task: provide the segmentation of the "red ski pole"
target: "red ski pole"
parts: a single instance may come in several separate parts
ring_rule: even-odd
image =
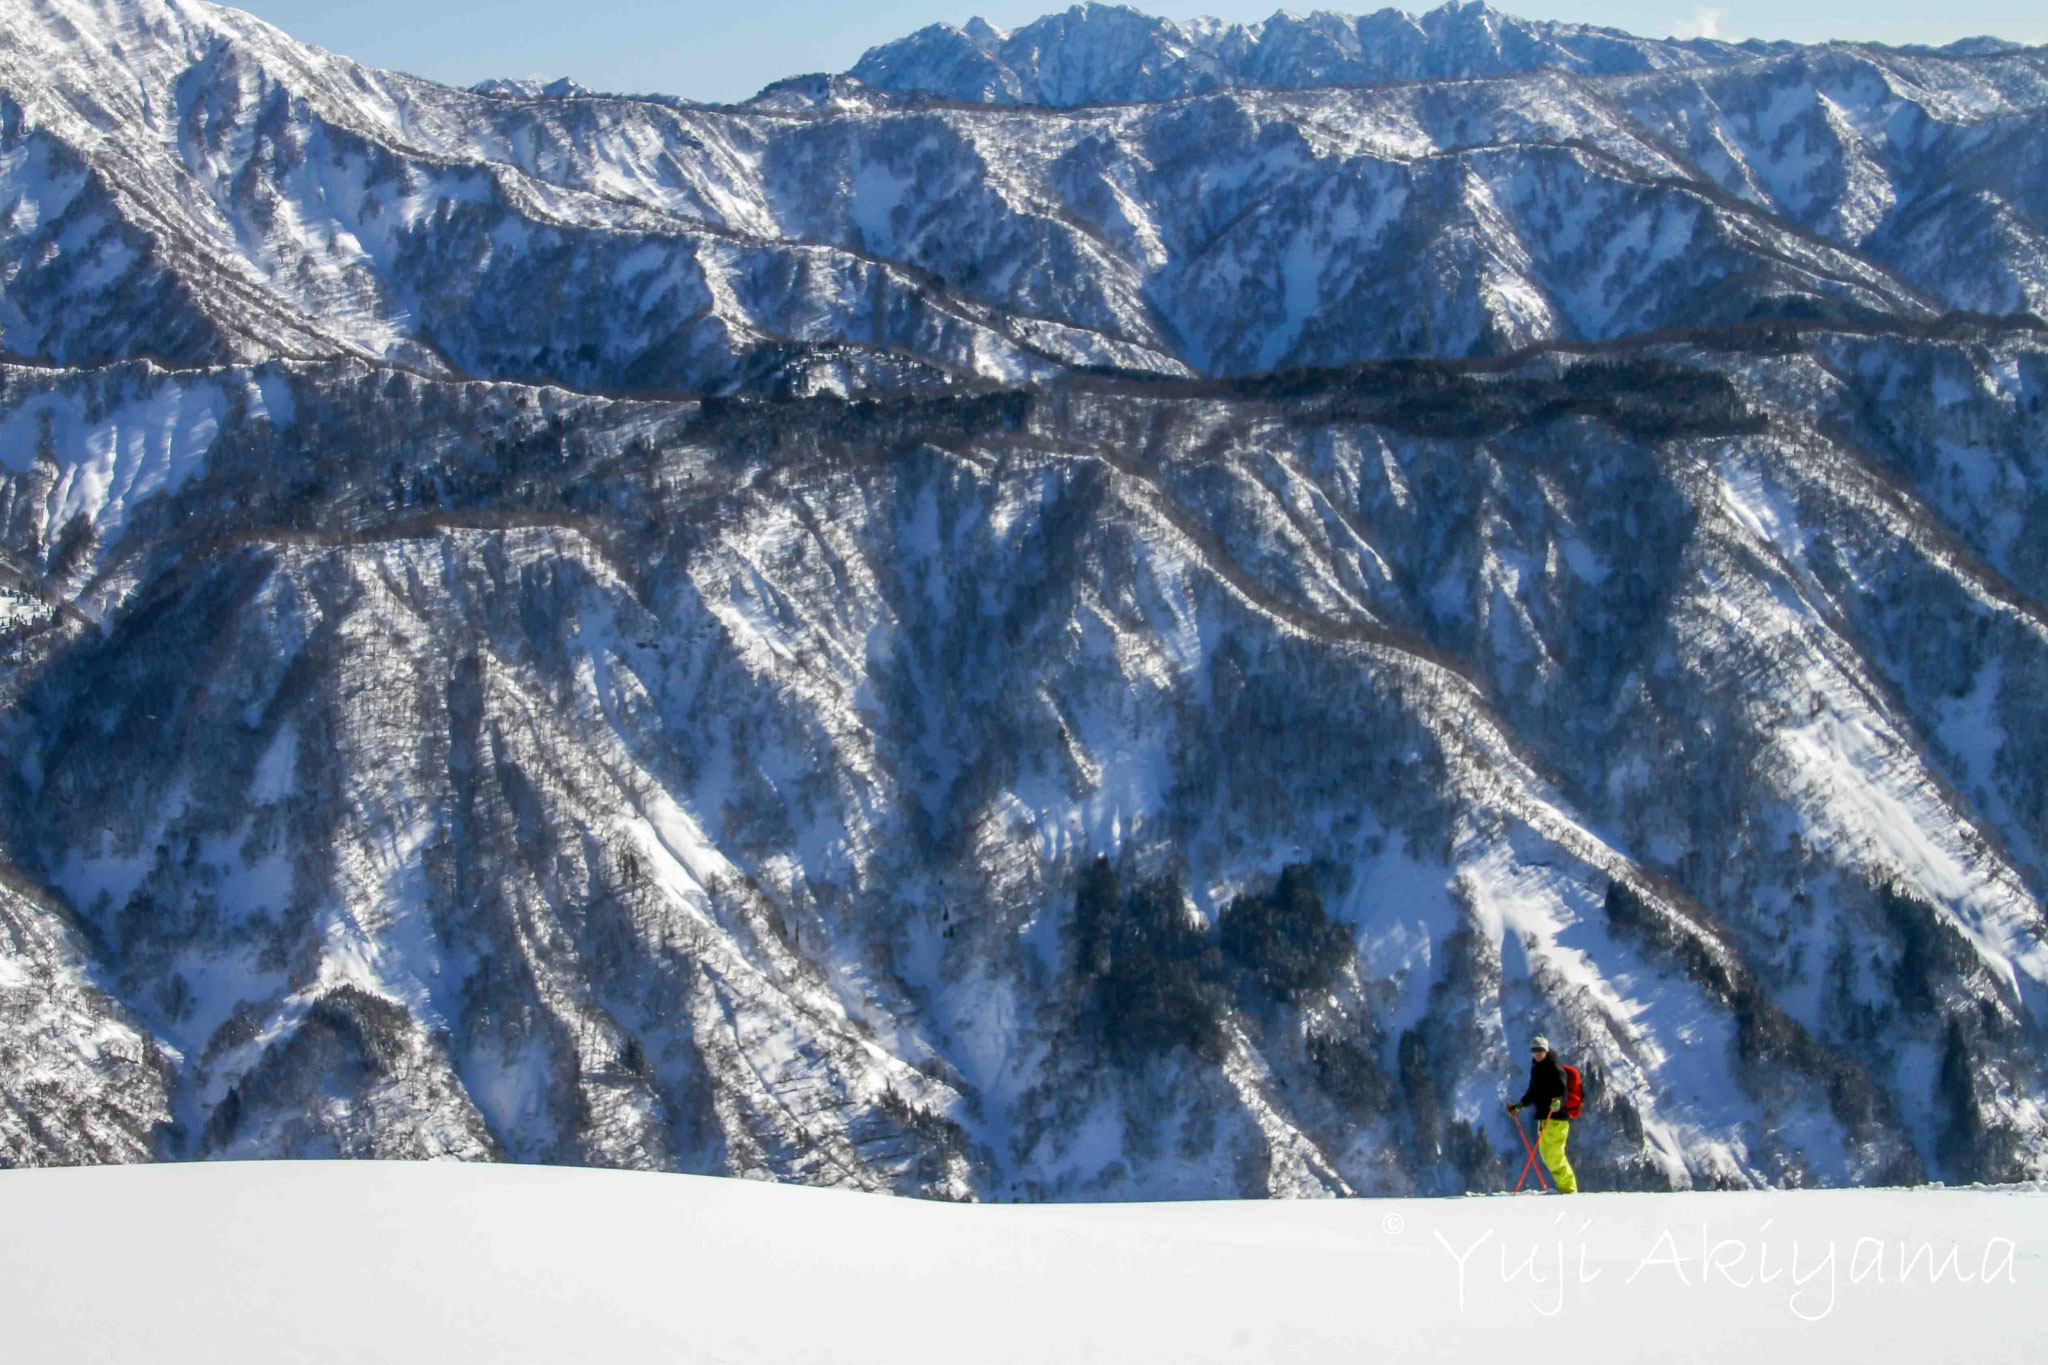
[[[1543,1169],[1537,1162],[1538,1151],[1529,1141],[1526,1131],[1520,1123],[1519,1115],[1511,1111],[1511,1116],[1527,1152],[1527,1159],[1515,1187],[1515,1193],[1520,1191],[1530,1171],[1534,1169],[1538,1176],[1539,1188],[1547,1191],[1549,1187]]]

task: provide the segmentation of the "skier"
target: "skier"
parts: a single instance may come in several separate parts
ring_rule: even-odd
[[[1564,1153],[1571,1121],[1567,1114],[1568,1087],[1565,1069],[1561,1067],[1546,1037],[1538,1035],[1531,1042],[1532,1063],[1529,1083],[1523,1097],[1507,1106],[1511,1116],[1526,1106],[1538,1116],[1538,1153],[1551,1174],[1558,1192],[1568,1194],[1577,1193],[1576,1177]]]

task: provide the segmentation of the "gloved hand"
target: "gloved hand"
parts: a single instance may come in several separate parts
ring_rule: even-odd
[[[1507,1112],[1511,1115],[1516,1114],[1522,1106],[1516,1102],[1509,1102],[1506,1106]]]
[[[1554,1098],[1550,1101],[1549,1108],[1549,1112],[1552,1116],[1561,1113],[1562,1098]]]

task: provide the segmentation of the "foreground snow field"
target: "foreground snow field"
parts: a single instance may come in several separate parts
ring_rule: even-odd
[[[1877,1190],[1554,1197],[969,1207],[713,1178],[458,1163],[248,1162],[0,1173],[0,1308],[12,1360],[120,1362],[512,1361],[1340,1361],[1464,1357],[1480,1349],[1525,1351],[1549,1337],[1579,1360],[2041,1360],[2048,1338],[2038,1307],[2048,1241],[2048,1196],[2036,1190]]]

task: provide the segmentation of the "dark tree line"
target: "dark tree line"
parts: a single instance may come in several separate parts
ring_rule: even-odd
[[[1079,1024],[1121,1066],[1183,1048],[1212,1060],[1222,1052],[1223,1021],[1232,1005],[1256,1012],[1291,1003],[1331,985],[1354,951],[1349,930],[1328,918],[1307,866],[1289,864],[1269,892],[1240,894],[1225,908],[1213,930],[1186,915],[1180,885],[1169,875],[1124,885],[1107,857],[1099,857],[1083,872],[1075,901],[1073,970],[1079,984]],[[1335,1078],[1357,1071],[1357,1059],[1332,1051],[1323,1059]]]

